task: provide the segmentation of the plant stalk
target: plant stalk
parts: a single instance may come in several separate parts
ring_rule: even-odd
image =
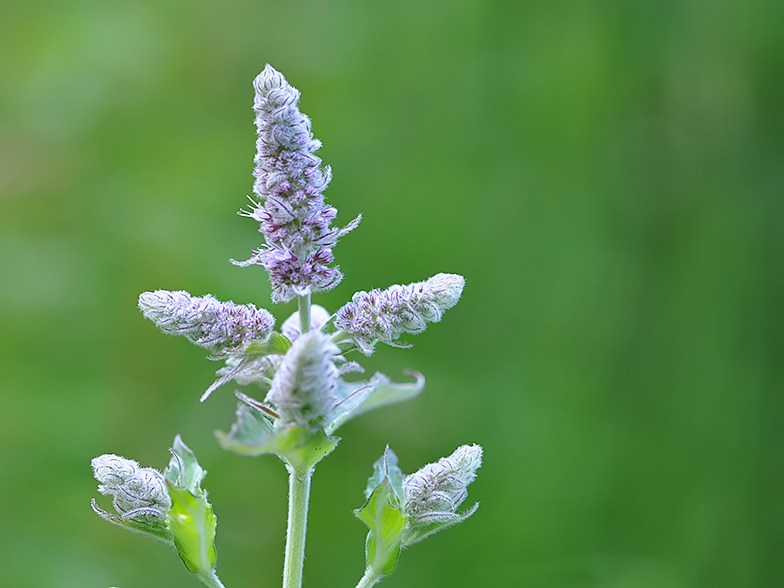
[[[307,333],[311,327],[311,298],[309,293],[305,295],[298,297],[298,306],[300,326],[300,334]]]
[[[369,588],[373,586],[381,580],[383,576],[371,568],[367,568],[365,574],[355,588]]]
[[[289,505],[287,534],[283,578],[283,588],[301,588],[304,559],[307,521],[308,508],[311,480],[313,467],[304,467],[296,468],[288,463],[289,475]]]
[[[213,569],[210,574],[205,576],[199,575],[199,579],[205,584],[211,588],[225,588]]]

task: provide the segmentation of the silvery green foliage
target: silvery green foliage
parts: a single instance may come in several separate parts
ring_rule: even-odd
[[[311,331],[297,337],[293,345],[285,355],[275,375],[265,401],[278,410],[281,426],[296,425],[305,427],[323,424],[324,419],[336,402],[335,390],[339,373],[334,360],[340,351],[329,336],[317,331]]]
[[[467,486],[476,478],[476,471],[482,464],[482,448],[478,445],[463,445],[452,454],[422,468],[404,479],[403,484],[405,495],[402,509],[409,518],[409,527],[413,527],[448,522],[463,517],[456,511],[468,495]]]
[[[360,291],[354,294],[351,301],[339,309],[335,314],[334,326],[345,333],[365,355],[371,355],[377,341],[396,346],[408,346],[396,342],[403,333],[418,334],[424,331],[428,322],[439,322],[445,310],[452,308],[459,301],[464,285],[464,279],[461,275],[440,273],[425,281],[404,285],[394,285],[384,290],[374,289],[369,292]]]
[[[207,349],[217,358],[243,352],[251,342],[267,340],[275,324],[275,318],[265,309],[258,309],[252,305],[238,305],[231,302],[221,302],[210,295],[195,297],[184,291],[174,291],[158,290],[154,292],[146,292],[140,295],[138,305],[144,316],[155,323],[164,333],[184,336],[193,343]]]
[[[254,81],[257,138],[253,190],[257,199],[244,214],[260,223],[260,232],[264,235],[265,243],[248,261],[234,263],[241,265],[260,264],[268,271],[272,288],[272,301],[285,302],[296,297],[333,288],[343,277],[338,267],[329,267],[333,260],[332,248],[340,237],[357,226],[359,217],[342,229],[334,229],[330,224],[337,214],[337,209],[325,204],[322,193],[331,179],[330,167],[321,168],[321,161],[315,154],[322,144],[312,136],[310,119],[298,110],[300,92],[288,83],[282,74],[268,65]]]

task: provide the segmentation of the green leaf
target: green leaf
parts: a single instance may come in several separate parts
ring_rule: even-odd
[[[216,519],[213,513],[212,507],[207,501],[205,492],[199,496],[195,495],[185,488],[176,486],[167,479],[167,484],[173,507],[167,513],[169,528],[174,538],[174,543],[180,557],[188,570],[195,575],[206,577],[212,575],[216,564],[216,552],[214,544],[216,524]]]
[[[352,418],[379,407],[403,401],[415,397],[424,389],[425,382],[424,375],[408,369],[407,374],[415,378],[415,382],[400,384],[391,382],[389,378],[383,374],[377,373],[368,381],[346,382],[339,378],[335,393],[338,401],[333,409],[327,417],[327,425],[325,430],[328,435],[333,433],[343,424]]]
[[[335,324],[335,318],[334,313],[329,319],[320,329],[321,332],[327,334],[335,334],[338,330]]]
[[[336,437],[329,437],[320,429],[316,430],[293,425],[277,429],[270,414],[261,409],[262,404],[238,392],[239,401],[236,413],[237,417],[228,434],[221,431],[215,431],[219,444],[225,449],[242,455],[255,456],[266,454],[277,455],[296,467],[309,467],[314,465],[334,449],[340,440]]]
[[[398,465],[397,455],[387,446],[383,455],[375,463],[365,491],[366,501],[362,508],[354,511],[357,517],[365,523],[370,529],[366,542],[366,559],[368,567],[381,575],[389,575],[394,571],[402,547],[406,529],[407,518],[401,511],[400,505],[403,498],[403,475]]]
[[[264,341],[252,341],[243,351],[245,355],[256,358],[268,355],[284,355],[292,345],[291,341],[279,332],[273,331],[269,337]]]
[[[402,546],[402,541],[406,526],[406,518],[401,512],[398,500],[387,477],[373,491],[363,507],[354,511],[357,517],[365,523],[370,530],[366,542],[366,560],[368,567],[381,575],[390,575],[395,569]]]
[[[201,482],[206,474],[206,471],[201,468],[193,452],[184,443],[178,434],[174,439],[174,444],[171,450],[172,457],[167,467],[163,472],[164,478],[174,486],[186,489],[196,496],[202,495],[203,491],[200,486]]]
[[[398,503],[402,502],[404,496],[403,491],[403,474],[398,465],[398,459],[395,453],[387,446],[384,453],[373,465],[373,473],[368,480],[367,486],[365,490],[365,496],[368,500],[375,490],[383,483],[385,479],[388,480],[396,498]]]

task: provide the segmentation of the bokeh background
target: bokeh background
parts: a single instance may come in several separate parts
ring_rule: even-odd
[[[196,587],[175,554],[162,545],[103,523],[90,511],[92,456],[112,451],[162,469],[175,434],[180,433],[209,471],[206,484],[218,516],[219,573],[227,587],[276,586],[281,578],[287,474],[273,457],[250,459],[221,452],[212,434],[233,422],[232,390],[222,389],[203,405],[196,402],[218,367],[187,341],[164,337],[136,311],[137,294],[148,289],[178,289],[271,307],[263,270],[230,266],[261,243],[253,221],[235,216],[253,184],[252,79],[269,61],[297,87],[335,177],[326,194],[344,224],[361,211],[366,219],[334,250],[346,280],[314,301],[334,310],[357,290],[421,280],[443,270],[467,276],[463,301],[406,350],[382,348],[365,365],[400,379],[408,366],[428,376],[427,391],[416,400],[359,418],[343,428],[341,447],[317,468],[313,492],[304,582],[324,588],[353,586],[362,574],[365,529],[350,511],[360,506],[371,465],[389,442],[407,473],[472,441],[485,447],[485,462],[468,500],[483,503],[473,519],[406,551],[385,587],[736,588],[784,586],[784,391],[782,317],[784,234],[784,4],[779,0],[560,0],[532,2],[494,0],[82,1],[3,1],[0,23],[0,492],[0,585],[11,588]],[[270,308],[282,322],[295,308]]]

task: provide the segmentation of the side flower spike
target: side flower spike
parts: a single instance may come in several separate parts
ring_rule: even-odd
[[[462,445],[451,455],[431,464],[425,466],[416,472],[406,477],[403,482],[404,498],[402,509],[408,518],[408,536],[405,543],[409,544],[419,541],[439,528],[433,529],[433,525],[438,524],[459,522],[471,515],[477,506],[473,507],[466,513],[458,514],[457,509],[468,496],[467,486],[476,478],[476,471],[482,464],[482,448],[478,445]]]
[[[322,144],[312,136],[310,119],[298,109],[300,92],[288,83],[281,73],[268,64],[254,81],[257,138],[253,190],[258,201],[251,200],[251,209],[239,213],[258,221],[266,242],[248,261],[232,263],[242,266],[260,264],[269,272],[273,302],[286,302],[298,296],[330,289],[339,283],[343,276],[337,267],[329,267],[333,260],[332,248],[341,236],[354,229],[359,224],[359,216],[342,230],[330,226],[337,213],[335,208],[324,203],[323,193],[332,177],[330,167],[321,168],[321,160],[315,154]]]
[[[334,326],[345,333],[344,337],[352,340],[364,355],[371,355],[377,341],[396,346],[408,346],[396,342],[403,333],[418,334],[424,331],[428,322],[440,322],[443,312],[453,307],[459,301],[464,285],[464,279],[461,275],[440,273],[425,281],[404,285],[394,285],[384,290],[375,289],[368,292],[361,291],[354,294],[351,301],[335,312]]]
[[[460,447],[450,456],[425,466],[415,473],[404,477],[398,465],[397,456],[387,447],[381,458],[377,460],[365,491],[366,503],[354,512],[368,527],[369,531],[366,541],[366,573],[359,585],[369,587],[394,571],[402,549],[427,537],[440,530],[464,521],[476,511],[478,503],[465,512],[457,513],[457,509],[467,496],[466,488],[475,478],[476,470],[481,466],[482,448],[477,445],[465,445]]]
[[[267,339],[271,333],[275,323],[274,317],[265,309],[258,309],[252,305],[238,305],[232,302],[221,302],[212,296],[195,297],[184,291],[158,290],[154,292],[145,292],[140,295],[138,305],[144,317],[152,321],[166,334],[184,336],[193,343],[207,349],[217,358],[225,357],[232,354],[242,353],[251,341],[262,341]]]
[[[93,459],[91,463],[95,478],[99,483],[98,490],[102,495],[111,496],[116,515],[100,509],[94,499],[92,504],[95,512],[105,520],[131,530],[151,535],[168,543],[173,542],[173,537],[167,527],[167,513],[172,504],[163,475],[153,468],[143,468],[135,461],[112,454],[105,454]]]

